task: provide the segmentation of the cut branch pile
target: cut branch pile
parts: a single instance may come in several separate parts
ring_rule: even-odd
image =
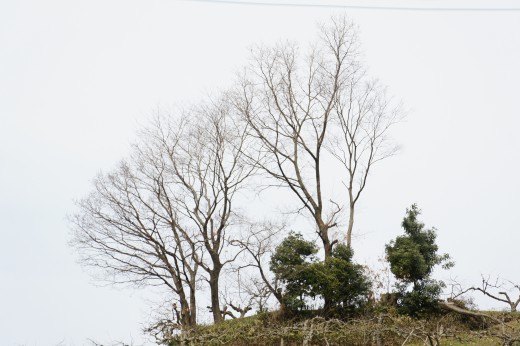
[[[441,345],[441,340],[448,340],[470,341],[477,339],[492,337],[498,339],[510,341],[514,339],[511,333],[489,332],[461,333],[466,328],[459,322],[459,316],[455,314],[450,314],[427,320],[416,320],[411,318],[394,316],[387,314],[381,314],[371,318],[363,318],[346,321],[335,319],[326,319],[322,317],[316,317],[302,321],[278,321],[271,313],[239,320],[229,321],[216,326],[199,327],[188,332],[181,333],[159,341],[168,345],[265,345],[353,345],[373,346],[386,345],[405,345],[422,344],[430,346]],[[466,335],[463,339],[460,335]]]

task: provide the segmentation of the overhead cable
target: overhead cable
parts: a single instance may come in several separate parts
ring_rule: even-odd
[[[371,10],[411,11],[428,11],[451,12],[520,12],[520,7],[455,7],[407,6],[382,6],[376,5],[372,6],[366,5],[340,4],[312,3],[290,2],[271,2],[261,1],[219,0],[182,0],[180,1],[196,2],[200,2],[218,4],[245,5],[254,6],[292,7],[327,8],[348,9]]]

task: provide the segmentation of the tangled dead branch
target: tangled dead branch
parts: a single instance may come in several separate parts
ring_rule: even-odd
[[[257,345],[354,345],[365,346],[422,344],[430,346],[440,346],[442,340],[451,339],[463,339],[459,335],[463,328],[459,321],[459,315],[449,314],[428,320],[416,320],[408,317],[396,316],[389,314],[379,314],[371,317],[354,319],[346,321],[338,319],[326,319],[322,317],[316,317],[300,321],[281,321],[276,319],[273,314],[264,314],[247,318],[228,321],[217,326],[205,326],[180,334],[173,335],[169,338],[163,338],[161,343],[171,345]],[[498,332],[494,334],[475,333],[473,338],[479,338],[492,336],[506,340],[515,340],[512,333],[506,334]]]

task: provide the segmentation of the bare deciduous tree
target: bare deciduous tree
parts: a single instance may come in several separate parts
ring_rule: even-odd
[[[94,184],[94,190],[89,196],[78,203],[79,212],[72,217],[74,232],[73,244],[82,255],[83,264],[103,268],[114,275],[107,279],[117,283],[132,283],[138,285],[164,285],[170,289],[178,299],[180,310],[178,323],[183,326],[193,326],[196,322],[196,307],[195,290],[198,265],[194,259],[195,255],[189,243],[184,239],[178,226],[176,213],[172,211],[170,218],[158,211],[162,209],[160,201],[156,198],[159,193],[159,178],[155,181],[147,179],[143,166],[134,167],[123,161],[118,169],[108,174],[100,174]]]
[[[270,257],[273,253],[278,235],[284,232],[285,225],[275,225],[271,223],[260,223],[258,224],[250,224],[246,234],[239,239],[232,240],[233,244],[244,250],[244,261],[236,267],[237,273],[245,269],[254,268],[258,277],[249,277],[248,282],[245,286],[245,290],[252,299],[251,301],[257,301],[257,308],[261,311],[264,309],[266,301],[270,295],[274,296],[280,305],[283,311],[283,297],[281,289],[276,280],[271,274],[268,268]]]
[[[256,149],[263,154],[263,159],[255,162],[261,169],[277,181],[279,186],[289,188],[299,201],[301,210],[305,210],[315,223],[317,233],[323,244],[325,257],[329,257],[335,241],[329,231],[338,225],[338,217],[342,209],[341,204],[325,196],[323,184],[326,154],[336,158],[346,167],[347,176],[344,182],[348,190],[349,220],[347,231],[347,245],[351,245],[355,206],[365,186],[372,165],[393,153],[393,148],[387,147],[387,132],[396,119],[397,112],[392,108],[383,91],[376,83],[367,80],[358,61],[358,47],[355,27],[345,18],[332,19],[332,25],[321,29],[321,38],[303,58],[300,54],[298,46],[288,43],[271,48],[262,48],[255,51],[253,64],[247,71],[234,97],[236,107],[253,130],[258,145]]]
[[[454,294],[454,298],[460,297],[466,293],[472,291],[478,291],[486,296],[498,301],[508,304],[511,312],[516,312],[517,308],[520,303],[520,285],[515,283],[508,280],[500,280],[499,276],[495,280],[491,280],[491,276],[484,277],[482,274],[482,279],[480,287],[473,286],[466,289],[460,288],[460,284],[456,284],[460,291]],[[511,297],[510,294],[512,290],[518,291],[519,294],[517,299]]]
[[[337,94],[337,100],[334,105],[340,130],[338,134],[331,136],[330,146],[328,148],[333,156],[339,160],[346,170],[346,178],[343,182],[347,189],[348,195],[349,218],[346,237],[347,246],[351,247],[356,204],[365,188],[369,173],[374,164],[394,154],[397,148],[388,137],[388,131],[400,118],[399,108],[393,105],[391,101],[386,97],[384,90],[376,81],[367,81],[362,71],[356,71],[348,81],[349,84],[344,91]]]
[[[161,151],[167,154],[169,174],[175,179],[168,185],[175,184],[178,190],[176,196],[169,201],[182,216],[184,222],[192,229],[191,233],[186,232],[184,236],[191,243],[193,248],[203,249],[195,259],[198,265],[207,273],[211,296],[211,309],[215,323],[222,320],[219,298],[219,280],[223,267],[234,260],[239,253],[232,253],[229,240],[236,238],[228,233],[240,220],[232,203],[235,195],[254,169],[242,159],[243,146],[248,138],[247,127],[236,121],[230,111],[228,103],[224,100],[212,105],[198,108],[202,116],[190,120],[193,125],[187,127],[173,139],[166,135],[157,138]],[[167,190],[164,195],[170,195]],[[208,120],[201,122],[201,118]]]
[[[79,211],[72,219],[75,232],[73,243],[84,255],[85,263],[111,270],[115,275],[113,279],[140,284],[163,284],[170,288],[179,300],[179,324],[193,327],[196,323],[196,283],[201,280],[200,267],[205,271],[211,294],[211,305],[215,323],[222,320],[219,301],[219,280],[223,267],[234,260],[240,250],[229,246],[230,233],[237,219],[232,200],[252,170],[241,158],[242,147],[247,137],[246,129],[233,120],[225,99],[211,104],[200,107],[184,114],[179,122],[158,120],[143,133],[142,141],[136,145],[130,163],[125,162],[113,173],[100,175],[95,184],[94,192],[87,198],[79,202]]]

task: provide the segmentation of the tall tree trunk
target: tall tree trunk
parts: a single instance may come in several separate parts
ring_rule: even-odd
[[[172,275],[173,283],[176,289],[180,305],[180,311],[177,310],[176,312],[179,316],[178,315],[179,320],[178,322],[182,328],[187,327],[192,327],[196,325],[196,321],[193,317],[196,310],[192,307],[195,305],[195,295],[190,295],[190,301],[189,303],[186,295],[185,288],[182,283],[181,279],[177,276],[175,271],[172,270],[171,275]],[[190,293],[192,292],[192,288],[190,284]]]
[[[324,253],[325,259],[331,257],[332,253],[332,244],[329,238],[328,229],[329,231],[329,226],[324,223],[323,221],[318,219],[317,221],[316,219],[319,229],[319,234],[323,244]]]
[[[220,306],[219,293],[219,279],[222,266],[219,264],[214,263],[213,271],[212,269],[209,274],[210,277],[209,281],[211,297],[211,306],[213,318],[215,324],[220,322],[224,320],[221,310]]]
[[[324,251],[325,259],[330,258],[332,255],[332,244],[329,239],[328,236],[327,231],[326,231],[325,236],[322,232],[322,239]]]
[[[190,325],[191,327],[195,327],[197,323],[197,313],[196,315],[197,308],[196,304],[195,287],[190,285],[190,311],[191,309],[190,318]]]
[[[183,291],[180,291],[179,294],[180,310],[181,308],[180,314],[181,320],[179,321],[182,327],[190,327],[194,326],[193,324],[191,311],[190,310],[190,306]]]
[[[354,217],[355,205],[352,203],[350,203],[349,214],[349,221],[347,231],[347,240],[346,238],[347,246],[348,248],[353,249],[351,248],[352,238],[352,234],[354,221]]]
[[[330,241],[328,231],[329,227],[321,222],[320,229],[320,233],[323,244],[325,261],[327,260],[327,259],[332,257],[332,251],[333,243]],[[324,302],[324,306],[323,310],[327,313],[329,312],[332,306],[333,305],[329,296],[325,294],[323,296]]]

